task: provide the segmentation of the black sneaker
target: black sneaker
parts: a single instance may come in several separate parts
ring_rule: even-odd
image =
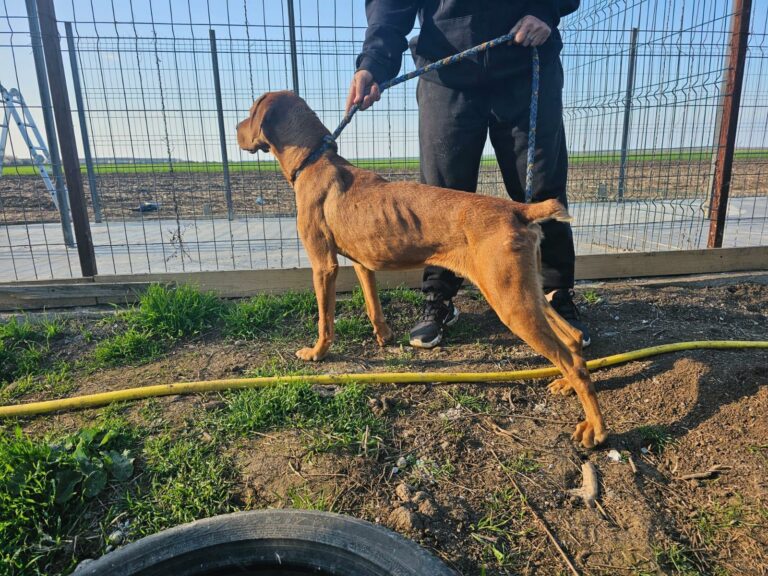
[[[583,347],[588,347],[591,343],[591,338],[588,330],[586,324],[582,321],[577,307],[573,301],[573,291],[566,289],[558,289],[547,294],[547,298],[556,312],[572,326],[582,332],[582,341]]]
[[[430,294],[424,304],[421,320],[410,332],[410,345],[415,347],[428,349],[434,347],[441,342],[444,327],[453,325],[458,320],[459,312],[450,299],[445,300]]]

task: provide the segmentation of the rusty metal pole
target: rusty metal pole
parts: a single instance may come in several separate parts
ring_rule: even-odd
[[[751,0],[734,0],[733,7],[731,39],[729,50],[729,61],[725,81],[726,91],[722,100],[722,121],[718,143],[718,156],[716,162],[714,184],[711,192],[710,223],[707,248],[718,248],[722,246],[731,180],[737,128],[746,57],[752,2]]]
[[[91,277],[97,274],[96,262],[87,210],[84,198],[84,191],[67,87],[62,55],[60,37],[57,26],[55,11],[52,0],[36,0],[47,72],[66,181],[81,271],[83,277]]]
[[[293,0],[287,0],[288,15],[289,23],[289,36],[291,57],[293,89],[296,95],[299,95],[298,60],[297,51],[296,31],[294,7]]]

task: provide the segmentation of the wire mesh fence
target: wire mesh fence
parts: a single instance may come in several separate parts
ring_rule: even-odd
[[[226,0],[109,1],[55,0],[55,6],[80,157],[91,156],[82,169],[97,267],[99,274],[308,267],[297,233],[293,192],[268,154],[246,154],[237,148],[235,126],[261,92],[296,88],[330,129],[342,118],[346,93],[366,29],[363,0]],[[728,55],[733,7],[721,0],[655,2],[651,0],[584,0],[579,11],[562,21],[565,121],[570,153],[569,192],[577,254],[706,248]],[[76,249],[64,242],[60,217],[15,126],[10,127],[0,188],[0,281],[76,277],[80,271]],[[753,8],[724,246],[766,245],[768,238],[768,152],[764,62],[768,7],[758,2]],[[391,88],[373,108],[357,115],[338,142],[340,154],[391,179],[418,180],[418,150],[416,82]],[[7,0],[0,17],[0,84],[21,90],[41,130],[44,122],[33,64],[27,6],[20,0]],[[507,196],[489,143],[482,163],[478,192]],[[415,68],[410,53],[404,54],[403,71]]]

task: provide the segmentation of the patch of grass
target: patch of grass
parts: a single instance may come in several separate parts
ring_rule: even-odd
[[[291,487],[286,493],[286,498],[289,503],[291,508],[307,510],[315,510],[329,512],[333,511],[332,503],[326,495],[324,491],[320,491],[318,494],[314,494],[306,485],[301,487]]]
[[[667,427],[659,425],[646,425],[638,428],[637,432],[640,436],[641,441],[644,446],[648,446],[650,450],[657,454],[661,454],[666,447],[674,443],[674,439]]]
[[[352,340],[359,341],[371,336],[373,332],[372,326],[367,318],[357,317],[338,317],[335,321],[335,333],[338,338],[344,340]],[[338,342],[343,345],[344,342]]]
[[[40,375],[27,375],[14,381],[0,391],[0,401],[4,402],[17,399],[29,394],[45,392],[48,399],[64,396],[76,387],[71,372],[71,366],[61,361],[52,369]]]
[[[80,533],[87,520],[87,511],[93,506],[98,506],[97,498],[111,483],[124,482],[133,475],[133,459],[127,448],[130,438],[123,429],[103,428],[86,429],[55,442],[29,438],[17,427],[12,435],[0,434],[0,563],[10,574],[51,574],[53,565],[70,569],[73,564],[71,539]]]
[[[131,327],[126,331],[99,342],[94,349],[93,358],[98,365],[111,366],[117,366],[132,363],[143,363],[156,358],[161,355],[166,348],[166,343],[158,340],[151,332],[147,332]]]
[[[489,498],[485,508],[485,514],[475,523],[470,526],[470,536],[482,546],[485,558],[499,567],[510,567],[515,565],[521,560],[520,540],[533,531],[526,519],[527,512],[521,495],[511,488],[506,488],[495,491]]]
[[[13,317],[9,321],[0,325],[0,384],[11,382],[19,378],[43,372],[44,357],[50,349],[50,342],[62,333],[65,324],[57,319],[34,323],[25,318],[20,321]]]
[[[304,361],[300,360],[294,356],[287,360],[275,357],[269,359],[260,365],[244,372],[246,377],[294,376],[313,374],[317,374],[317,369],[311,364]]]
[[[726,504],[716,502],[706,510],[700,510],[696,512],[694,520],[697,529],[705,545],[711,545],[729,529],[735,527],[739,526],[743,523],[744,513],[744,508],[742,498],[738,495]]]
[[[699,576],[702,574],[697,567],[693,559],[693,552],[687,547],[675,542],[669,545],[663,546],[653,546],[654,559],[663,570],[670,570],[674,574],[681,576]]]
[[[118,507],[132,519],[131,530],[133,537],[142,537],[170,527],[201,518],[208,517],[235,510],[230,500],[230,487],[234,484],[236,469],[231,459],[217,452],[215,444],[201,442],[196,438],[167,434],[146,440],[141,457],[142,473],[148,477],[147,481],[138,485],[134,491],[127,494],[124,502]]]
[[[394,302],[400,302],[409,304],[420,309],[425,300],[423,291],[411,289],[405,286],[399,286],[396,288],[382,292],[381,299],[383,303]]]
[[[590,305],[595,305],[601,302],[602,298],[597,291],[590,289],[582,292],[581,294],[584,300]]]
[[[310,291],[277,295],[264,294],[239,302],[228,309],[223,318],[225,333],[232,338],[241,339],[254,339],[275,334],[289,334],[300,326],[305,333],[310,320],[315,319],[317,312],[317,307],[314,295]]]
[[[409,480],[413,485],[418,486],[438,483],[443,480],[450,479],[456,472],[455,466],[449,461],[438,463],[430,459],[416,459],[412,462]]]
[[[449,392],[444,390],[443,392],[449,400],[451,400],[454,406],[461,406],[472,412],[479,413],[488,412],[490,405],[486,398],[480,395],[476,395],[460,390]]]
[[[173,341],[198,335],[213,326],[223,314],[224,304],[213,292],[202,292],[194,286],[184,285],[169,288],[159,284],[152,284],[141,297],[138,306],[129,317],[129,322],[135,329],[155,336]]]
[[[371,414],[364,387],[352,384],[341,387],[333,395],[321,394],[308,383],[290,383],[259,389],[249,389],[231,393],[227,397],[227,407],[213,416],[211,427],[227,434],[247,435],[251,433],[287,427],[299,428],[310,433],[310,449],[317,451],[344,450],[356,449],[361,450],[376,449],[385,430],[383,421]]]
[[[527,452],[518,455],[515,459],[507,462],[506,465],[510,470],[524,474],[529,474],[537,472],[541,469],[541,464],[533,458],[531,452]]]
[[[115,366],[130,363],[139,363],[149,361],[159,356],[176,341],[198,335],[214,326],[224,313],[225,305],[214,293],[202,292],[193,286],[185,285],[169,287],[153,283],[141,297],[137,306],[122,315],[122,322],[128,327],[123,331],[98,343],[94,350],[94,360],[97,365]]]

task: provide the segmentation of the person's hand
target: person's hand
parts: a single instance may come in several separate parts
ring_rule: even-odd
[[[542,45],[549,37],[551,33],[551,28],[545,23],[539,19],[531,15],[527,15],[517,22],[510,32],[515,35],[513,40],[518,44],[526,47],[530,46],[534,47]]]
[[[347,113],[354,104],[358,104],[360,110],[365,110],[375,102],[380,100],[381,95],[378,84],[374,82],[373,75],[367,70],[360,69],[356,72],[353,77],[346,103],[346,111]]]

